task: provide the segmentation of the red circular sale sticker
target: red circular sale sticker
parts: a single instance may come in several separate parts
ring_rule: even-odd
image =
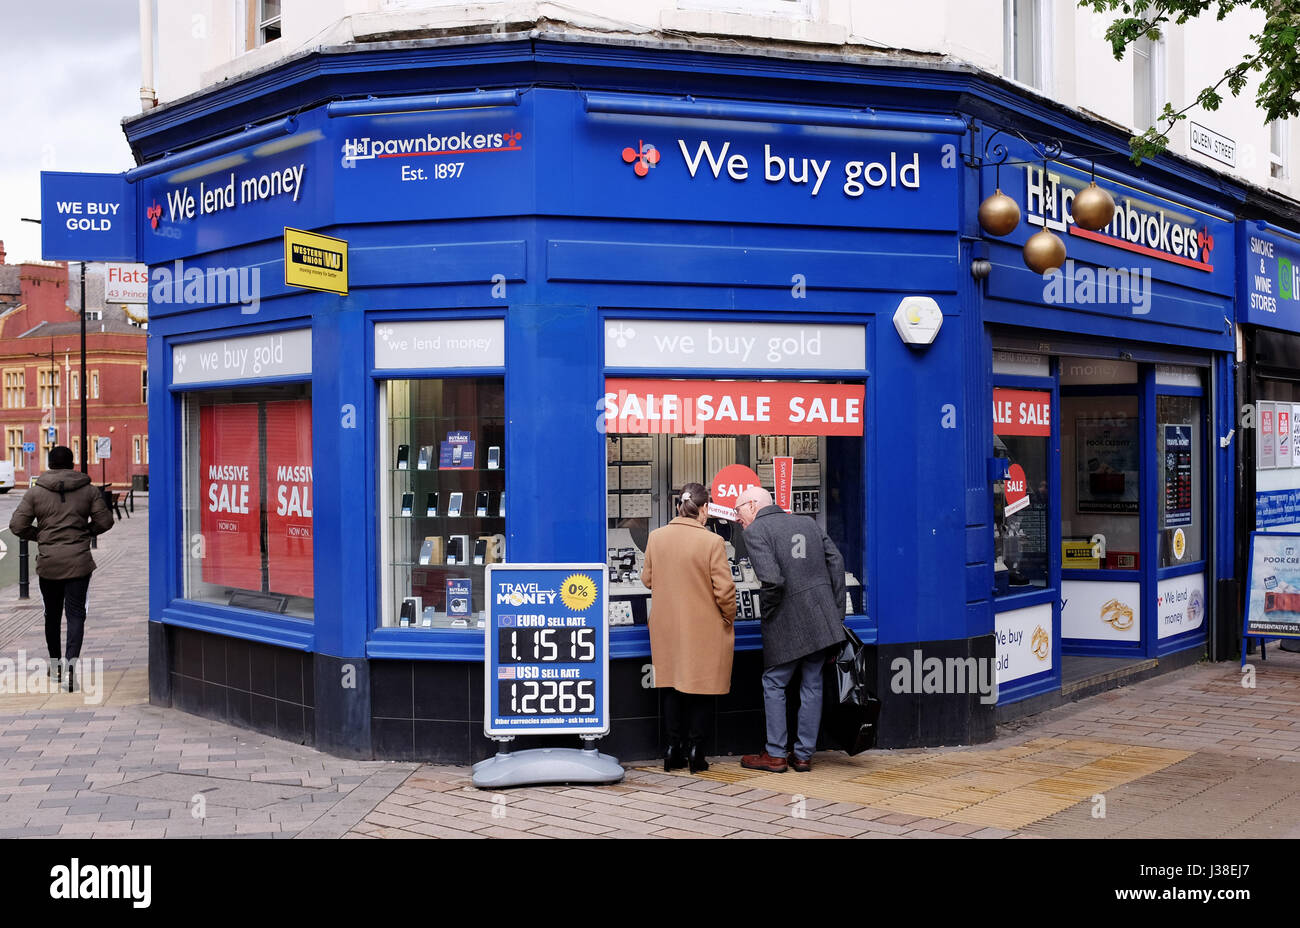
[[[1012,464],[1009,469],[1004,484],[1004,491],[1006,503],[1004,515],[1009,516],[1021,510],[1029,505],[1025,474],[1021,466],[1017,464]]]
[[[733,520],[737,518],[735,510],[736,500],[743,491],[751,487],[761,486],[760,477],[746,465],[734,464],[723,468],[714,478],[710,486],[711,501],[710,506],[710,514],[722,518]]]

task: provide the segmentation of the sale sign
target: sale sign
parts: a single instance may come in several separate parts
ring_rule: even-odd
[[[995,388],[993,392],[993,413],[994,433],[1000,435],[1051,436],[1051,393],[1042,391]]]
[[[773,458],[774,476],[775,503],[788,512],[793,508],[792,485],[794,458],[786,456],[777,456]]]
[[[199,484],[201,512],[200,525],[204,543],[201,577],[205,583],[258,591],[262,590],[260,527],[260,490],[258,405],[246,403],[200,407],[200,441]]]
[[[611,434],[665,434],[862,436],[864,423],[864,386],[860,384],[840,384],[789,382],[727,382],[652,380],[608,378],[604,400],[606,431]]]
[[[761,486],[760,477],[746,465],[733,464],[722,468],[714,478],[710,485],[710,514],[733,521],[737,520],[736,502],[740,494],[746,489]]]
[[[1009,468],[1004,484],[1005,505],[1004,516],[1010,516],[1027,507],[1030,502],[1027,492],[1026,476],[1022,467],[1018,464],[1012,464]]]
[[[313,597],[313,507],[311,402],[306,399],[266,402],[266,448],[268,584],[271,592],[307,597]]]

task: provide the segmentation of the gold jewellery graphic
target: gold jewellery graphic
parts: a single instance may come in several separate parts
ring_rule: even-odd
[[[1134,620],[1132,608],[1116,599],[1110,599],[1100,607],[1100,619],[1115,629],[1121,631],[1127,630],[1133,626]]]
[[[1031,640],[1031,649],[1035,656],[1041,661],[1047,660],[1050,652],[1050,638],[1041,625],[1035,628]]]

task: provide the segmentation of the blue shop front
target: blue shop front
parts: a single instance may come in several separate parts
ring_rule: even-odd
[[[1300,454],[1295,443],[1300,436],[1300,234],[1261,219],[1240,221],[1237,244],[1239,269],[1238,318],[1241,334],[1241,367],[1238,379],[1241,441],[1237,444],[1237,459],[1241,472],[1237,542],[1237,576],[1244,579],[1248,574],[1252,531],[1300,534]],[[1237,653],[1241,646],[1241,623],[1225,628],[1224,653]],[[1282,646],[1294,650],[1294,642],[1283,641]]]
[[[1235,614],[1232,459],[1235,239],[1231,199],[1209,200],[1185,176],[1150,168],[1139,177],[1117,160],[1043,156],[1043,150],[1013,143],[1001,185],[1020,207],[1020,223],[1008,236],[988,240],[991,270],[980,298],[992,373],[992,447],[1006,478],[995,487],[995,632],[999,649],[1001,718],[1008,718],[1201,659],[1211,625]],[[1068,257],[1060,268],[1042,276],[1026,269],[1020,249],[1045,230],[1063,239]],[[1116,210],[1100,229],[1084,229],[1072,214],[1073,201],[1094,183],[1111,195]],[[986,167],[982,197],[994,193]]]
[[[956,87],[906,71],[663,52],[672,73],[626,68],[630,50],[530,43],[410,49],[406,72],[368,73],[323,53],[130,121],[142,256],[151,273],[150,423],[155,440],[150,587],[150,699],[347,755],[467,763],[495,751],[483,733],[484,573],[490,563],[606,562],[609,574],[612,729],[601,749],[629,760],[658,755],[662,729],[649,648],[650,595],[639,579],[648,532],[668,521],[682,485],[698,480],[720,505],[756,481],[820,523],[845,556],[848,623],[873,650],[882,748],[991,739],[997,708],[1069,694],[1071,659],[1153,663],[1201,653],[1218,583],[1231,575],[1231,471],[1219,442],[1231,386],[1233,254],[1229,207],[1195,201],[1210,187],[1189,173],[1168,190],[1097,170],[1123,208],[1112,235],[1070,235],[1069,193],[1087,180],[1074,163],[1007,166],[1024,222],[1004,240],[982,235],[974,214],[994,175],[971,164],[983,122],[954,107]],[[758,588],[738,526],[718,519],[739,593],[732,691],[715,702],[710,755],[754,750],[763,741]],[[1042,224],[1065,235],[1073,263],[1058,300],[1020,260],[1023,241]],[[997,667],[998,688],[913,686],[897,668],[929,658]],[[1077,289],[1089,271],[1132,266],[1142,308],[1092,302]]]

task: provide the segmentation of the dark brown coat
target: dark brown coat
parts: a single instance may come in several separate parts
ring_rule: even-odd
[[[88,475],[74,470],[46,470],[37,480],[36,485],[26,491],[10,521],[10,529],[16,537],[38,542],[36,571],[41,578],[56,580],[69,579],[89,575],[97,568],[90,553],[90,536],[104,533],[113,527],[113,518],[98,487],[92,486]]]

